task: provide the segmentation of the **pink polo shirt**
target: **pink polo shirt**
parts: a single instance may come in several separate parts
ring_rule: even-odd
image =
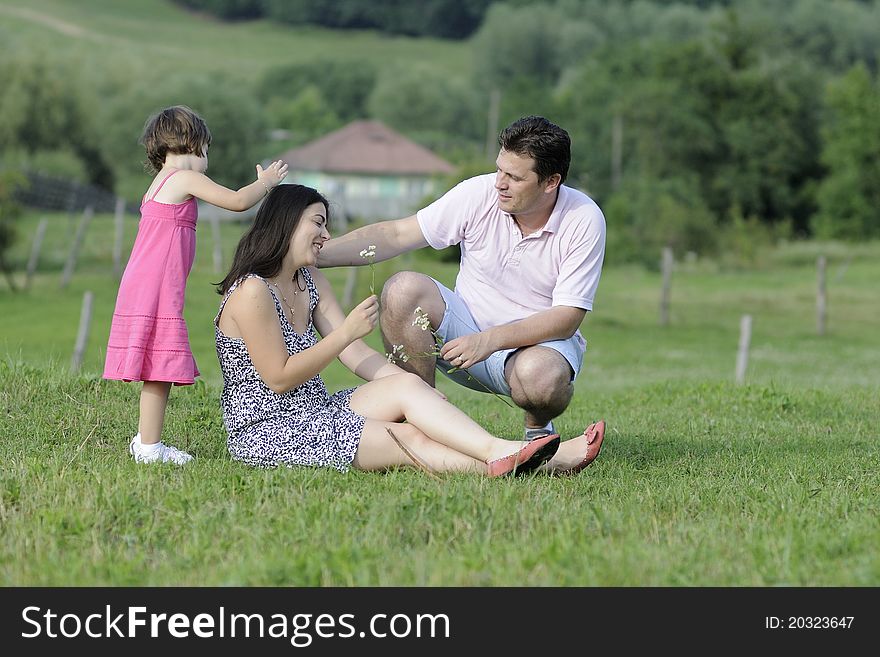
[[[497,193],[494,187],[495,173],[468,179],[460,183],[435,202],[417,213],[418,223],[428,244],[437,250],[460,242],[462,255],[455,290],[466,303],[481,330],[523,319],[536,313],[561,305],[591,310],[600,278],[605,248],[605,219],[598,205],[584,193],[561,185],[555,207],[546,225],[539,231],[524,237],[512,217],[498,207]]]

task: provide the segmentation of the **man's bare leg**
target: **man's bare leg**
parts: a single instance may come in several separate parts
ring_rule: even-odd
[[[530,428],[541,428],[563,412],[568,407],[573,395],[572,373],[570,365],[559,352],[545,347],[535,346],[518,350],[508,359],[505,368],[505,376],[511,388],[511,397],[515,404],[525,411],[525,427]]]
[[[445,310],[445,304],[437,286],[430,277],[414,272],[405,271],[396,273],[385,283],[381,297],[380,325],[384,344],[387,353],[393,353],[394,346],[401,344],[409,359],[405,362],[399,357],[395,361],[402,369],[415,374],[431,386],[435,386],[435,373],[436,357],[430,354],[435,350],[435,342],[431,331],[437,329],[442,321]],[[419,307],[427,314],[431,325],[429,330],[424,330],[412,324],[416,317],[415,310]]]

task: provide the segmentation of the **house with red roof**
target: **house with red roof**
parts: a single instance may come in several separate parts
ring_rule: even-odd
[[[289,173],[284,182],[301,184],[316,188],[330,200],[334,218],[371,221],[405,217],[418,210],[427,197],[447,191],[440,188],[440,178],[455,171],[453,166],[426,148],[410,140],[377,121],[359,120],[309,143],[277,156],[289,165]]]

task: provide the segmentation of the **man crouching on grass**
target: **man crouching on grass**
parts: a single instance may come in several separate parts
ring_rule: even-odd
[[[404,271],[391,276],[382,290],[380,323],[387,352],[393,356],[407,354],[397,364],[434,386],[436,369],[463,386],[508,396],[525,412],[525,440],[556,433],[552,420],[568,408],[587,345],[578,329],[593,304],[601,273],[605,248],[605,219],[598,205],[584,193],[564,185],[570,162],[570,138],[566,131],[540,116],[519,119],[501,131],[495,173],[476,176],[460,183],[435,202],[407,218],[371,224],[325,243],[319,257],[318,267],[365,265],[361,252],[369,247],[372,264],[427,245],[437,250],[460,243],[461,261],[454,291],[423,273]],[[601,448],[605,427],[601,421],[587,427],[582,436],[564,442],[544,470],[554,473],[577,473],[592,462]],[[429,326],[417,320],[427,314]]]

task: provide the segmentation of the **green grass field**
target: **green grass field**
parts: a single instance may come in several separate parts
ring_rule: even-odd
[[[231,461],[226,452],[218,402],[220,384],[211,324],[219,299],[211,287],[211,232],[200,226],[198,258],[188,286],[187,321],[204,382],[173,390],[166,428],[177,444],[198,456],[192,467],[140,467],[129,461],[125,450],[136,423],[137,384],[101,381],[100,373],[116,288],[110,257],[112,218],[96,216],[71,287],[61,291],[59,282],[74,223],[61,213],[52,219],[33,288],[13,294],[0,282],[0,585],[347,585],[877,586],[880,582],[880,503],[879,327],[880,245],[792,244],[766,254],[756,266],[736,271],[701,262],[679,266],[674,274],[671,325],[658,327],[659,273],[608,266],[592,313],[582,328],[590,344],[574,403],[556,424],[566,438],[601,416],[610,428],[600,459],[578,477],[490,481],[472,475],[443,476],[440,482],[408,469],[381,474],[303,469],[254,470]],[[440,384],[452,400],[498,435],[516,437],[521,430],[521,416],[490,396],[455,388]],[[82,370],[74,376],[67,371],[85,289],[95,293],[94,319]],[[815,335],[815,257],[821,252],[829,256],[829,334]],[[754,315],[751,359],[745,386],[732,383],[741,314]],[[418,255],[377,266],[377,283],[399,267],[418,268],[452,284],[456,268]],[[21,271],[39,215],[28,214],[12,258]],[[356,379],[337,365],[326,374],[330,389],[356,384]],[[227,264],[241,226],[223,225]],[[331,279],[341,291],[346,271],[331,270]],[[128,219],[125,254],[133,240],[135,221]],[[359,296],[367,295],[367,271],[359,278]]]
[[[379,74],[397,67],[414,67],[460,81],[469,80],[473,69],[473,49],[470,42],[385,35],[376,31],[323,29],[315,27],[292,27],[264,20],[225,22],[185,9],[169,0],[139,0],[133,3],[110,0],[0,0],[0,61],[41,60],[51,69],[55,65],[72,68],[87,108],[99,116],[99,121],[117,122],[121,119],[105,117],[123,98],[152,97],[151,103],[189,103],[205,113],[197,94],[180,96],[178,81],[208,81],[240,96],[252,96],[267,72],[296,65],[317,63],[367,64]],[[115,193],[137,204],[148,181],[139,165],[144,153],[135,144],[144,119],[160,107],[144,103],[141,116],[123,134],[132,149],[124,166],[114,161]],[[297,143],[283,139],[269,141],[258,149],[255,159],[274,158]],[[216,139],[224,142],[231,137],[222,137],[217,125],[212,125]],[[161,102],[154,93],[167,90]],[[295,128],[286,124],[268,127]]]
[[[426,66],[456,77],[469,75],[472,65],[470,47],[460,42],[421,38],[393,37],[370,31],[336,31],[310,27],[289,27],[266,21],[225,23],[162,0],[143,0],[121,3],[114,0],[0,0],[0,49],[20,47],[64,60],[81,63],[82,71],[115,72],[129,79],[143,80],[145,84],[185,72],[218,73],[231,83],[251,82],[272,67],[321,59],[360,60],[384,66],[395,61]]]

